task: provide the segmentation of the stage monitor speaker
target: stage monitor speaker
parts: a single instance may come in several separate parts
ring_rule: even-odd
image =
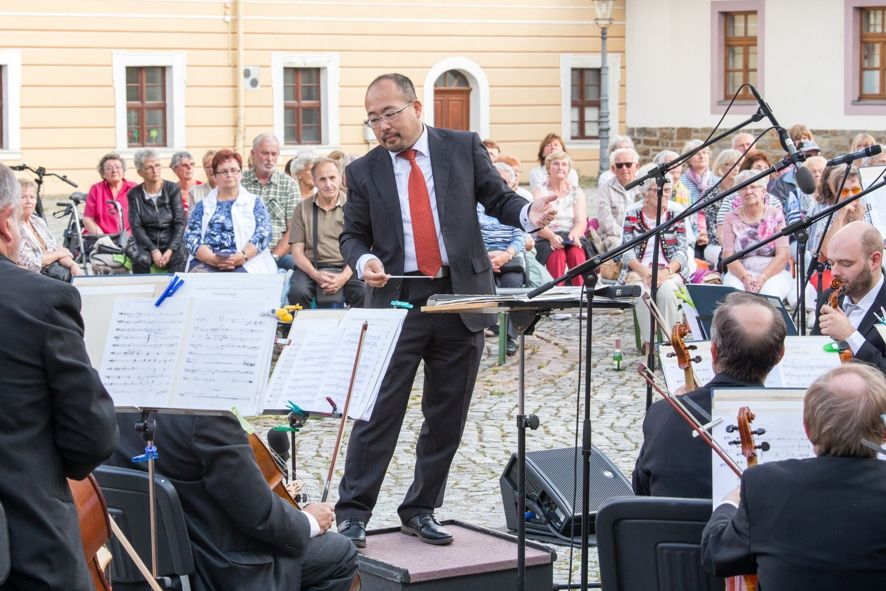
[[[526,536],[549,541],[572,543],[581,537],[582,481],[582,458],[580,449],[571,448],[527,452],[526,465]],[[590,465],[590,532],[594,533],[594,525],[597,509],[605,500],[615,497],[633,496],[631,484],[607,456],[592,446]],[[518,500],[518,470],[517,455],[513,454],[500,480],[500,484],[507,527],[512,530],[517,530],[519,525],[517,512]],[[573,488],[575,499],[573,504]]]

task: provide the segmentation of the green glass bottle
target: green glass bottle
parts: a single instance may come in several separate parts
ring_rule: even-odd
[[[620,371],[624,370],[622,366],[623,356],[621,348],[621,341],[618,337],[615,340],[615,347],[613,357],[613,369],[616,371]]]

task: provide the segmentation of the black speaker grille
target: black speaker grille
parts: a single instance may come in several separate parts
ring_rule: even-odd
[[[574,448],[562,448],[527,453],[527,489],[539,490],[542,485],[539,479],[547,480],[551,485],[550,494],[561,494],[560,503],[566,513],[579,513],[582,503],[582,480],[581,468],[582,458],[581,451]],[[590,466],[590,510],[595,511],[606,500],[613,497],[633,495],[631,485],[616,466],[602,453],[596,447],[592,447]],[[575,488],[575,504],[573,507],[573,488]],[[516,482],[516,468],[513,478]]]

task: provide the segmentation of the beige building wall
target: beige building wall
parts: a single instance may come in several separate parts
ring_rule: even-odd
[[[187,0],[142,2],[129,0],[0,0],[0,64],[3,68],[6,150],[0,150],[0,160],[9,165],[23,162],[71,177],[84,191],[99,178],[94,168],[102,154],[116,148],[132,162],[125,140],[125,105],[121,105],[121,78],[127,65],[168,65],[168,88],[172,103],[169,121],[172,145],[160,152],[165,161],[176,149],[188,149],[199,159],[204,149],[247,145],[257,133],[279,130],[282,67],[290,65],[323,66],[325,101],[332,106],[324,118],[325,137],[319,153],[338,149],[361,155],[371,146],[364,125],[363,97],[366,85],[378,74],[395,70],[412,77],[420,98],[432,98],[433,80],[446,69],[456,68],[472,81],[472,130],[496,140],[523,161],[523,179],[533,165],[539,140],[549,132],[569,134],[568,67],[600,67],[600,37],[591,0],[451,0],[381,1]],[[612,134],[624,129],[625,112],[624,1],[618,1],[609,35]],[[583,176],[597,176],[597,141],[571,142],[566,142]],[[261,84],[257,90],[241,90],[241,66],[258,66]],[[66,184],[47,179],[47,195],[67,194]],[[301,147],[285,146],[280,165]],[[433,104],[424,109],[429,121],[433,118]],[[139,180],[132,169],[126,177]]]

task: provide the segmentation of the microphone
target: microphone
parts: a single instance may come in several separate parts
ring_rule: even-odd
[[[275,455],[275,459],[282,470],[286,471],[286,463],[290,457],[290,443],[288,433],[272,429],[267,432],[268,445]]]
[[[22,163],[24,164],[11,166],[9,168],[14,171],[19,171],[28,170],[29,168],[26,164]]]
[[[795,164],[795,177],[797,185],[803,193],[810,195],[814,193],[816,188],[816,183],[814,178],[809,170],[802,166],[801,161],[806,157],[797,151],[796,147],[787,130],[780,126],[775,117],[771,109],[753,85],[748,85],[758,104],[761,111],[778,133],[781,146],[787,152],[790,159]]]
[[[609,285],[594,290],[594,295],[613,299],[618,298],[635,298],[641,296],[641,287],[638,285]]]
[[[878,154],[882,152],[882,145],[876,144],[866,148],[850,153],[839,156],[832,159],[827,162],[827,167],[850,163],[857,159],[869,157]]]

